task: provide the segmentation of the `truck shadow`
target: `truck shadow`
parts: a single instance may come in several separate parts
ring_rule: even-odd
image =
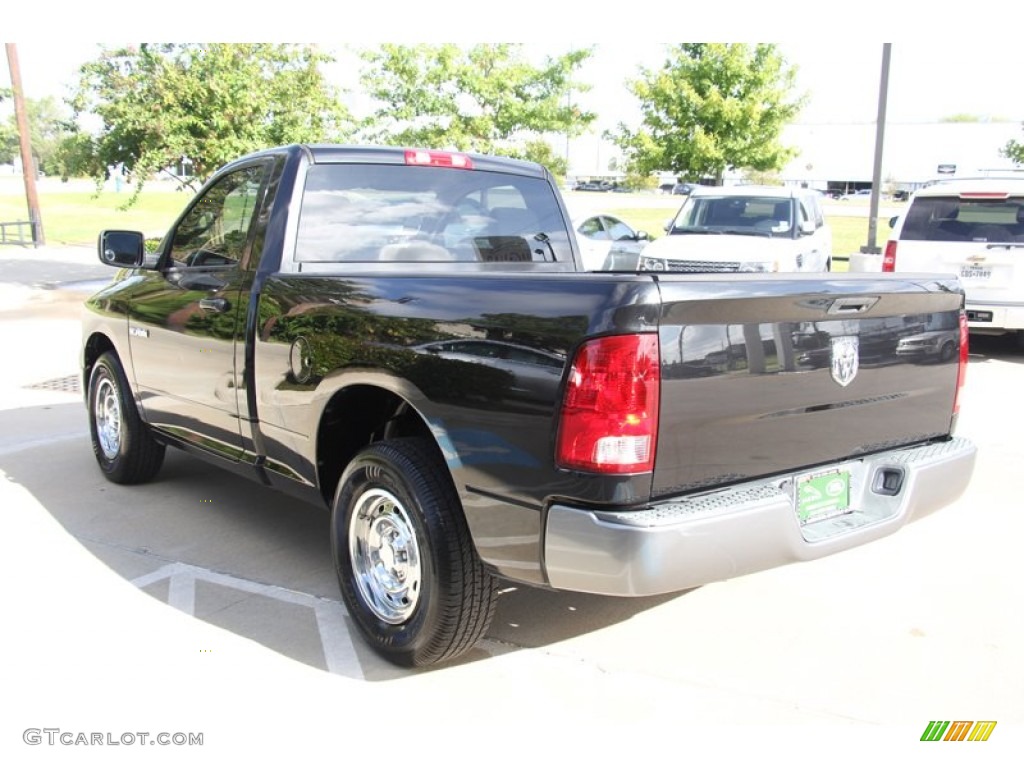
[[[84,408],[79,401],[0,412],[0,433],[24,435],[24,443],[0,449],[0,468],[10,481],[22,485],[57,522],[100,562],[153,598],[309,666],[357,679],[386,681],[462,665],[527,649],[539,649],[623,622],[679,596],[627,599],[557,592],[503,583],[492,630],[476,648],[456,661],[426,670],[402,670],[380,659],[364,644],[341,602],[330,553],[327,512],[211,466],[178,450],[170,450],[158,479],[143,486],[117,486],[106,481],[97,470],[87,434]]]

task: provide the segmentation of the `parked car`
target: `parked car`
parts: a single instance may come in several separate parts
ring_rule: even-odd
[[[896,347],[897,356],[919,362],[929,361],[946,362],[952,360],[958,348],[960,328],[958,324],[941,314],[928,314],[923,319],[923,329],[921,333],[900,338]]]
[[[613,215],[605,213],[594,213],[575,218],[572,224],[581,253],[584,271],[637,270],[639,261],[639,254],[651,239],[648,233],[642,230],[635,230],[621,219]]]
[[[588,181],[579,183],[574,188],[575,191],[601,191],[603,192],[612,191],[614,185],[610,182],[606,181]]]
[[[949,179],[928,185],[915,192],[904,214],[896,219],[883,256],[882,270],[886,272],[913,272],[957,274],[966,292],[966,306],[970,332],[993,335],[1015,333],[1024,347],[1024,183],[1024,178],[1008,178]]]
[[[859,190],[851,191],[841,195],[839,199],[842,201],[854,200],[865,201],[869,200],[872,193],[872,189],[863,189]]]
[[[818,272],[831,270],[832,238],[831,230],[824,218],[820,194],[814,189],[750,186],[732,187],[698,187],[693,190],[676,215],[666,226],[667,236],[650,242],[641,252],[640,269],[649,271],[714,272]]]

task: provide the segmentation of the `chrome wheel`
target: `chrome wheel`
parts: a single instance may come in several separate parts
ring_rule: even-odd
[[[350,558],[357,588],[364,602],[379,619],[389,624],[402,624],[408,620],[416,608],[421,588],[421,571],[419,550],[414,527],[408,515],[396,497],[379,487],[364,492],[357,500],[350,521],[348,534]]]
[[[107,459],[112,460],[118,456],[121,445],[122,418],[119,398],[116,386],[109,378],[105,378],[99,383],[94,396],[94,414],[97,437],[103,454]]]
[[[497,582],[477,555],[452,478],[434,441],[428,437],[401,437],[370,444],[352,458],[342,473],[332,506],[331,529],[331,553],[347,612],[370,647],[389,661],[405,667],[420,667],[451,659],[469,650],[483,637],[493,617],[497,599]]]

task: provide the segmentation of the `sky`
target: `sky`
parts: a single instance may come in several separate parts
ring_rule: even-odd
[[[790,64],[797,66],[797,91],[807,95],[807,103],[795,122],[809,125],[876,122],[883,40],[892,40],[886,123],[932,123],[957,113],[1024,124],[1024,89],[1017,84],[1022,58],[1014,35],[1024,21],[1024,7],[1014,0],[987,0],[981,10],[966,13],[963,1],[937,0],[924,4],[895,4],[888,0],[791,4],[781,12],[778,5],[755,0],[731,0],[727,3],[690,2],[672,5],[654,0],[632,0],[583,13],[575,6],[543,0],[521,0],[501,6],[470,0],[388,0],[385,13],[375,13],[372,6],[335,12],[332,6],[291,0],[287,13],[263,0],[253,0],[245,14],[193,0],[176,0],[173,14],[162,14],[157,25],[139,15],[137,4],[123,0],[95,0],[86,7],[63,9],[60,30],[52,29],[30,3],[4,11],[4,31],[17,42],[24,89],[28,97],[66,96],[81,64],[98,56],[101,41],[112,47],[127,39],[159,36],[164,40],[308,40],[312,31],[330,31],[337,41],[317,44],[339,56],[331,77],[340,87],[358,88],[357,70],[350,52],[353,47],[371,48],[382,42],[492,42],[495,30],[506,40],[520,41],[538,58],[592,45],[593,55],[578,75],[591,91],[573,95],[576,103],[599,116],[587,134],[571,141],[572,166],[600,171],[616,149],[599,135],[623,122],[636,126],[642,115],[625,83],[643,66],[656,68],[664,62],[666,43],[646,39],[672,32],[681,39],[774,42]],[[364,111],[367,100],[353,94],[345,100],[356,113]],[[7,66],[0,65],[0,86],[8,83]]]
[[[1024,121],[1024,89],[1019,87],[1013,74],[1022,68],[1018,46],[1000,46],[987,40],[958,44],[955,55],[935,41],[894,42],[892,46],[887,115],[887,122],[934,122],[953,114],[966,113],[989,119]],[[838,49],[834,44],[821,41],[777,42],[785,58],[798,67],[798,91],[808,93],[808,102],[797,121],[803,123],[875,122],[877,112],[883,42],[851,40]],[[594,46],[594,54],[580,73],[580,79],[591,84],[591,91],[576,97],[583,106],[599,114],[597,130],[614,127],[619,121],[634,122],[639,119],[639,109],[624,83],[638,73],[640,66],[658,67],[664,59],[665,44],[653,42],[608,43],[580,36],[578,42],[527,42],[527,49],[539,55],[560,53],[572,47]],[[75,81],[78,67],[98,54],[101,43],[88,41],[30,41],[16,43],[25,93],[33,99],[48,95],[62,98]],[[356,87],[353,67],[340,64],[334,68],[339,85]],[[346,43],[320,43],[326,48],[335,48],[340,60],[347,61]],[[0,69],[0,84],[10,84],[6,61]],[[966,63],[984,61],[984,68]]]

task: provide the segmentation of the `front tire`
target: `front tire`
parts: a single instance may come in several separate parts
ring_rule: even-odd
[[[421,438],[405,438],[373,444],[354,457],[341,478],[332,511],[332,555],[344,601],[361,634],[377,653],[395,664],[408,667],[426,666],[456,657],[472,648],[486,633],[496,606],[496,583],[477,556],[460,503],[447,471],[430,442]]]
[[[90,374],[88,405],[92,446],[101,471],[111,481],[120,484],[138,484],[151,480],[158,472],[164,459],[165,447],[153,439],[138,413],[126,377],[115,352],[107,351],[98,358]]]

